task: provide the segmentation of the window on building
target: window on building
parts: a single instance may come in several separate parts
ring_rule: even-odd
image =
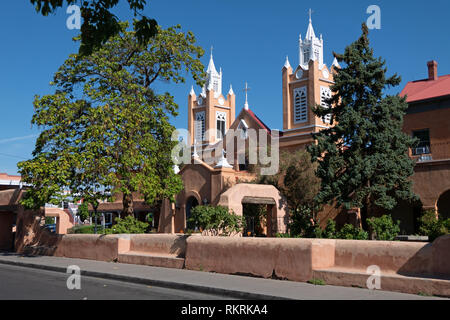
[[[310,57],[310,52],[309,48],[305,48],[304,51],[304,63],[307,64],[309,63]]]
[[[246,122],[242,119],[239,124],[238,127],[239,132],[240,130],[240,138],[244,140],[248,138],[248,126]]]
[[[202,112],[197,112],[195,116],[195,137],[196,141],[204,141],[205,139],[205,113],[204,111]]]
[[[217,134],[217,138],[218,140],[222,140],[225,135],[226,131],[226,113],[224,112],[216,112],[216,122]]]
[[[294,123],[302,123],[307,121],[307,115],[308,111],[307,106],[307,88],[305,87],[300,87],[302,88],[298,88],[294,89]]]
[[[325,87],[321,86],[321,106],[328,109],[330,108],[330,104],[328,102],[327,104],[327,99],[329,99],[332,97],[331,90],[329,87]],[[331,114],[325,115],[322,119],[323,122],[329,124],[331,121]]]
[[[319,60],[320,55],[319,50],[320,49],[315,49],[314,51],[314,55],[316,60]]]
[[[412,134],[414,138],[417,138],[418,142],[417,146],[412,150],[412,154],[415,155],[431,154],[431,149],[430,138],[429,129],[424,129],[422,130],[413,131],[413,133]]]

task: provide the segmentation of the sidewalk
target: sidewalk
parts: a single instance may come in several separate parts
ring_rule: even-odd
[[[81,259],[63,258],[47,256],[22,256],[12,253],[0,253],[0,263],[5,264],[22,266],[66,273],[68,265],[76,265],[80,267],[82,275],[155,286],[229,296],[234,298],[247,299],[284,299],[307,300],[403,300],[426,299],[437,299],[439,298],[383,291],[372,291],[367,289],[330,286],[317,286],[305,283],[256,278],[243,276],[209,273],[182,269],[182,270],[127,264],[105,262]]]

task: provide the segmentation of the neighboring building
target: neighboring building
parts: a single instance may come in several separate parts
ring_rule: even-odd
[[[0,173],[0,191],[2,190],[13,189],[17,189],[21,187],[22,186],[21,181],[21,176],[17,175],[9,175],[6,173]]]
[[[413,178],[414,184],[414,191],[419,195],[424,208],[436,210],[443,217],[450,218],[450,74],[439,76],[436,60],[428,62],[428,78],[407,83],[400,95],[406,96],[409,107],[404,120],[404,132],[418,139],[419,143],[416,148],[410,150],[410,156],[418,161]]]

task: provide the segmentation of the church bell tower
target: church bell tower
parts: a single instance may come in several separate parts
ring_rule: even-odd
[[[289,136],[295,136],[298,144],[310,143],[311,137],[310,133],[317,132],[330,126],[330,116],[319,118],[314,115],[311,109],[316,103],[328,108],[331,107],[324,101],[332,95],[330,87],[333,83],[333,74],[338,65],[336,60],[329,69],[324,62],[324,53],[323,55],[324,41],[321,34],[319,39],[314,32],[310,10],[309,22],[305,38],[299,37],[299,65],[294,68],[290,65],[288,56],[282,69],[283,115],[283,139],[287,140]]]
[[[226,97],[222,93],[222,70],[216,71],[211,48],[211,53],[207,71],[207,75],[206,82],[198,96],[196,95],[193,86],[188,97],[188,130],[190,134],[190,141],[191,145],[195,144],[200,145],[210,145],[222,140],[227,131],[235,119],[235,95],[231,86]]]

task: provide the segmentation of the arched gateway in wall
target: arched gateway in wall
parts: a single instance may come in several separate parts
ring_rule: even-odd
[[[237,184],[229,189],[221,195],[218,205],[226,207],[234,211],[235,214],[242,216],[243,214],[243,203],[258,204],[263,204],[268,206],[267,228],[269,237],[273,237],[278,233],[285,233],[287,228],[288,220],[288,213],[286,201],[278,189],[270,185],[244,184]]]
[[[437,208],[440,218],[445,219],[450,218],[450,190],[445,191],[447,192],[442,193],[437,202]]]

